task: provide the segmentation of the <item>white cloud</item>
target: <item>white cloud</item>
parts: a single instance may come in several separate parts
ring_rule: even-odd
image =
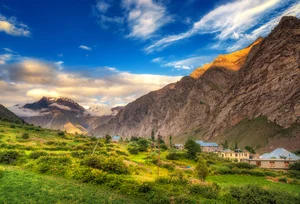
[[[10,60],[12,57],[12,55],[10,54],[2,54],[4,55],[0,55],[0,66],[2,64],[6,64],[6,62]]]
[[[63,66],[62,66],[64,62],[62,61],[57,61],[59,62],[55,62],[55,64],[61,71],[63,68]]]
[[[16,19],[15,17],[7,18],[4,16],[0,14],[0,31],[4,32],[10,35],[17,36],[30,36],[30,32],[28,26],[22,23],[19,23]]]
[[[153,63],[159,63],[163,62],[164,58],[162,57],[157,57],[159,58],[155,58],[151,60]]]
[[[236,0],[231,2],[224,5],[219,6],[205,15],[198,21],[193,24],[192,28],[185,32],[175,35],[168,36],[161,39],[157,41],[153,44],[145,48],[145,52],[149,53],[160,50],[176,42],[190,37],[197,34],[211,33],[215,35],[218,40],[238,39],[254,27],[264,19],[265,15],[269,13],[274,10],[286,5],[291,0],[251,0],[253,1],[245,0]]]
[[[89,47],[84,45],[80,45],[79,48],[85,50],[91,51],[92,49]]]
[[[11,49],[7,48],[3,48],[4,51],[5,49],[5,51],[10,53],[17,54],[17,52],[16,52]]]
[[[108,9],[110,6],[109,2],[108,2],[105,0],[99,0],[96,5],[96,7],[100,12],[105,13]]]
[[[21,61],[17,63],[1,65],[0,69],[7,72],[5,77],[0,80],[0,90],[1,94],[0,103],[10,107],[18,103],[26,103],[35,101],[39,99],[43,96],[57,97],[61,96],[70,98],[78,102],[84,106],[88,106],[105,104],[109,108],[113,107],[120,104],[126,104],[151,91],[159,89],[168,84],[178,81],[182,77],[176,76],[170,76],[147,74],[134,74],[126,72],[122,72],[112,67],[108,67],[89,69],[85,69],[85,73],[69,72],[57,69],[55,62],[47,62],[34,59]]]
[[[181,60],[173,61],[169,62],[163,61],[165,60],[160,60],[155,63],[159,63],[162,67],[171,67],[175,69],[183,69],[188,70],[196,68],[212,60],[212,57],[210,56],[195,56],[197,57],[192,57]]]
[[[127,20],[130,30],[129,38],[130,37],[144,38],[142,39],[148,38],[154,34],[158,30],[163,26],[171,21],[172,19],[167,13],[166,8],[162,5],[152,0],[123,0],[123,5],[127,11]]]

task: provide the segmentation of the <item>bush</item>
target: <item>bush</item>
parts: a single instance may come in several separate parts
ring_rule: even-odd
[[[139,152],[138,148],[128,148],[128,150],[130,154],[135,154],[133,155],[139,154]]]
[[[289,167],[290,170],[295,170],[300,171],[300,162],[296,162],[296,163],[291,164]]]
[[[80,163],[83,165],[88,166],[93,168],[102,170],[110,173],[121,174],[125,174],[129,173],[127,166],[124,163],[122,159],[122,158],[113,157],[109,157],[107,158],[103,156],[89,156],[91,157],[87,157]]]
[[[73,163],[72,162],[70,158],[66,157],[61,157],[43,156],[45,157],[40,157],[37,161],[37,168],[38,172],[42,173],[46,173],[49,172],[50,174],[63,175],[67,172],[68,166]]]
[[[21,137],[24,139],[29,139],[29,134],[27,133],[23,133]]]
[[[65,137],[65,132],[61,131],[58,131],[57,135],[58,133],[58,137],[59,136],[63,138]]]
[[[5,170],[3,169],[5,168],[0,167],[0,179],[3,175]]]
[[[242,162],[238,163],[230,163],[226,165],[231,169],[237,168],[240,169],[253,169],[257,166],[252,165],[248,163]]]
[[[115,151],[115,152],[120,155],[128,156],[128,154],[122,151],[118,150]]]
[[[288,183],[288,182],[287,178],[283,177],[281,178],[279,178],[278,181],[284,183]]]
[[[73,171],[71,176],[72,178],[82,182],[87,182],[85,183],[93,182],[95,180],[95,176],[93,174],[91,169],[86,167],[79,167],[81,168],[77,168]]]
[[[204,161],[200,159],[197,164],[196,169],[195,167],[195,172],[198,178],[202,180],[206,180],[204,179],[206,178],[208,174],[208,170],[207,166]]]
[[[46,156],[49,154],[47,152],[43,151],[34,151],[35,152],[32,152],[29,154],[29,158],[32,159],[37,159],[42,156]]]
[[[82,152],[72,151],[71,154],[72,157],[75,158],[80,158],[80,159],[84,158],[84,156],[88,153],[86,152]]]
[[[12,150],[8,150],[6,151],[1,151],[0,154],[0,163],[9,164],[13,164],[23,155],[17,151]]]
[[[162,166],[161,167],[169,170],[170,171],[174,171],[175,169],[175,165],[168,163],[164,163],[160,165]]]
[[[170,153],[166,155],[166,159],[171,160],[179,160],[182,156],[184,154],[174,152],[170,152]]]
[[[275,191],[267,190],[259,186],[255,185],[245,185],[247,186],[231,187],[230,190],[230,195],[234,198],[240,203],[246,204],[250,204],[254,203],[254,201],[258,204],[271,203],[299,203],[300,201],[300,200],[299,196],[293,195],[286,192],[284,193],[277,191]],[[287,201],[288,198],[288,202]]]
[[[218,197],[220,191],[220,187],[216,184],[214,183],[211,185],[205,185],[195,184],[190,186],[189,189],[190,193],[192,194],[196,194],[200,195],[205,198],[212,199],[214,199]]]

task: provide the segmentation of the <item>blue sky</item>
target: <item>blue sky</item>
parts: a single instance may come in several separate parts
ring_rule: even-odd
[[[0,86],[3,92],[13,89],[16,93],[20,93],[20,103],[36,99],[42,95],[59,96],[63,95],[77,100],[87,107],[93,105],[111,106],[128,103],[141,95],[175,81],[179,80],[181,76],[188,75],[193,69],[211,61],[218,55],[239,49],[249,44],[261,36],[266,36],[277,23],[283,15],[293,15],[299,17],[300,9],[299,1],[293,0],[220,0],[213,1],[199,0],[189,0],[183,1],[175,0],[65,0],[0,0]],[[8,93],[0,103],[10,106],[16,103]],[[79,87],[87,88],[83,97],[77,92]],[[66,85],[58,79],[64,79]],[[90,85],[82,84],[89,81]],[[50,79],[45,75],[50,73]]]

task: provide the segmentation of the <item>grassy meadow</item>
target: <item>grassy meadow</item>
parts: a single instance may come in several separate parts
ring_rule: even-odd
[[[44,129],[25,124],[18,124],[0,121],[0,203],[153,203],[157,204],[162,203],[300,203],[300,171],[291,172],[263,170],[247,164],[243,164],[224,160],[213,153],[199,153],[193,158],[189,157],[187,152],[168,148],[168,141],[160,146],[160,163],[158,159],[157,144],[145,139],[135,138],[117,143],[111,143],[109,139],[99,139],[76,134],[69,134],[64,132]]]

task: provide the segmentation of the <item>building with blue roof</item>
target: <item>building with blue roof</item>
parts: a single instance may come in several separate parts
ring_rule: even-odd
[[[222,146],[221,148],[217,143],[213,142],[207,142],[200,140],[196,140],[195,142],[200,145],[202,151],[205,152],[216,152],[222,150]]]
[[[112,137],[112,142],[117,143],[121,140],[121,137],[117,135],[116,135]]]

